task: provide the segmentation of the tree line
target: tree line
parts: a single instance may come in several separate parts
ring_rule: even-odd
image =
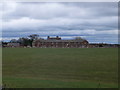
[[[10,43],[20,43],[21,46],[31,46],[32,48],[32,45],[33,41],[38,39],[39,35],[35,34],[31,34],[33,35],[29,35],[28,37],[24,37],[17,39],[19,40],[13,39],[12,40],[11,38]]]

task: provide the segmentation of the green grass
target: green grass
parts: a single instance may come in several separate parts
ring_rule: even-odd
[[[118,49],[116,48],[3,48],[3,83],[7,84],[7,87],[14,88],[65,88],[96,88],[98,87],[103,88],[114,87],[118,87]]]

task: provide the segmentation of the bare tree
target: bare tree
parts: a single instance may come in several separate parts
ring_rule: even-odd
[[[15,39],[10,40],[11,43],[17,43],[17,40]]]
[[[75,40],[86,40],[80,37],[75,37]]]

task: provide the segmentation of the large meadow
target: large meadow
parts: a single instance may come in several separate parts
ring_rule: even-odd
[[[2,51],[2,60],[3,80],[3,84],[6,84],[6,87],[11,88],[106,88],[110,87],[110,88],[114,87],[118,87],[118,49],[116,48],[3,48]]]

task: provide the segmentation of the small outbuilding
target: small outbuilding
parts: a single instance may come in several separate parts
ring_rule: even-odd
[[[11,42],[7,44],[7,47],[20,47],[20,43],[11,43]]]

